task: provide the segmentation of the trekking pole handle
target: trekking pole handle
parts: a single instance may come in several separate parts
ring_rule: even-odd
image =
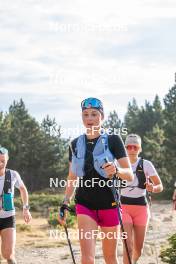
[[[61,218],[64,218],[64,214],[65,210],[69,211],[70,212],[75,213],[74,209],[70,208],[68,205],[64,204],[62,204],[60,208],[60,209],[59,213]]]

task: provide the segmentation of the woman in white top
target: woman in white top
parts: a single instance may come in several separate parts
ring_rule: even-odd
[[[13,198],[14,194],[14,187],[19,189],[23,204],[23,216],[26,223],[28,224],[31,219],[31,215],[29,211],[28,198],[28,193],[26,188],[18,172],[12,170],[6,169],[6,166],[9,158],[8,155],[8,150],[0,146],[0,226],[1,248],[1,253],[4,259],[6,259],[8,264],[16,264],[15,255],[16,229],[15,231],[15,211]]]
[[[130,160],[133,171],[134,177],[134,181],[128,183],[126,188],[122,189],[121,193],[122,215],[122,219],[125,231],[127,232],[127,243],[130,256],[133,264],[137,263],[137,262],[141,255],[144,243],[145,236],[147,228],[149,217],[149,208],[146,197],[147,192],[158,193],[162,191],[163,189],[162,183],[158,175],[156,170],[151,162],[139,157],[140,152],[142,151],[141,144],[141,139],[138,135],[134,134],[129,134],[126,139],[125,144],[126,149]],[[124,246],[123,263],[125,264],[129,264],[126,251]]]

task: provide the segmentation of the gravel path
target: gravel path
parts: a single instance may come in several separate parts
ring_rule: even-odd
[[[141,264],[160,264],[162,263],[157,256],[159,255],[160,250],[161,246],[167,244],[167,239],[170,235],[176,231],[176,212],[173,212],[170,204],[166,203],[162,203],[160,204],[153,204],[152,209],[152,217],[146,239],[145,244],[143,255],[138,263]],[[43,263],[52,264],[71,264],[72,262],[70,255],[69,248],[65,240],[59,247],[54,247],[50,248],[46,247],[33,247],[29,245],[25,247],[24,245],[18,245],[17,243],[16,253],[18,264],[39,264]],[[101,241],[97,241],[96,254],[96,264],[103,264],[104,262],[102,256],[101,245]],[[74,241],[73,246],[75,255],[77,263],[80,263],[80,256],[79,243]],[[118,249],[119,263],[122,264],[122,244],[120,240],[119,241]],[[40,239],[42,242],[42,237]],[[5,263],[4,261],[0,263]]]

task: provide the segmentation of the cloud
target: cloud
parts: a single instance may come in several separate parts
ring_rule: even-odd
[[[175,48],[176,44],[176,35],[173,33],[176,26],[176,19],[167,19],[155,20],[157,19],[152,20],[146,24],[146,23],[139,25],[134,25],[129,27],[130,37],[129,39],[124,38],[124,41],[119,42],[117,38],[116,41],[106,40],[98,45],[96,49],[97,53],[103,58],[117,58],[121,60],[132,59],[137,59],[142,61],[143,59],[145,65],[148,61],[149,62],[175,63],[176,52]]]
[[[56,118],[60,125],[67,127],[80,122],[80,103],[82,99],[91,95],[102,98],[106,106],[106,113],[116,108],[122,118],[124,114],[128,101],[135,96],[141,105],[146,99],[152,100],[157,92],[162,98],[167,92],[174,80],[176,50],[175,52],[176,40],[175,34],[176,20],[176,2],[169,0],[120,1],[114,0],[110,3],[104,0],[90,1],[77,0],[73,1],[55,0],[13,0],[1,1],[1,13],[0,24],[1,31],[0,54],[1,58],[0,67],[0,99],[2,110],[6,109],[14,99],[23,97],[32,114],[40,121],[47,113]]]

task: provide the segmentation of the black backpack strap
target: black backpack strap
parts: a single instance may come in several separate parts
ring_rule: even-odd
[[[5,177],[3,191],[5,193],[11,193],[12,192],[11,179],[11,171],[8,169],[6,169],[5,173]]]
[[[144,166],[143,168],[144,161],[143,157],[139,160],[136,170],[136,175],[138,179],[139,184],[138,185],[139,188],[143,189],[147,188],[145,186],[146,181],[146,177],[144,171]]]
[[[74,150],[73,149],[72,142],[70,142],[69,146],[71,150],[71,153],[74,154],[75,154]]]
[[[138,172],[143,171],[145,170],[143,170],[143,166],[144,160],[142,156],[139,161],[137,166],[136,171],[140,171]]]
[[[79,137],[75,139],[76,140],[71,141],[69,145],[72,155],[75,155],[77,158],[77,151],[78,153],[77,148],[77,142]]]

